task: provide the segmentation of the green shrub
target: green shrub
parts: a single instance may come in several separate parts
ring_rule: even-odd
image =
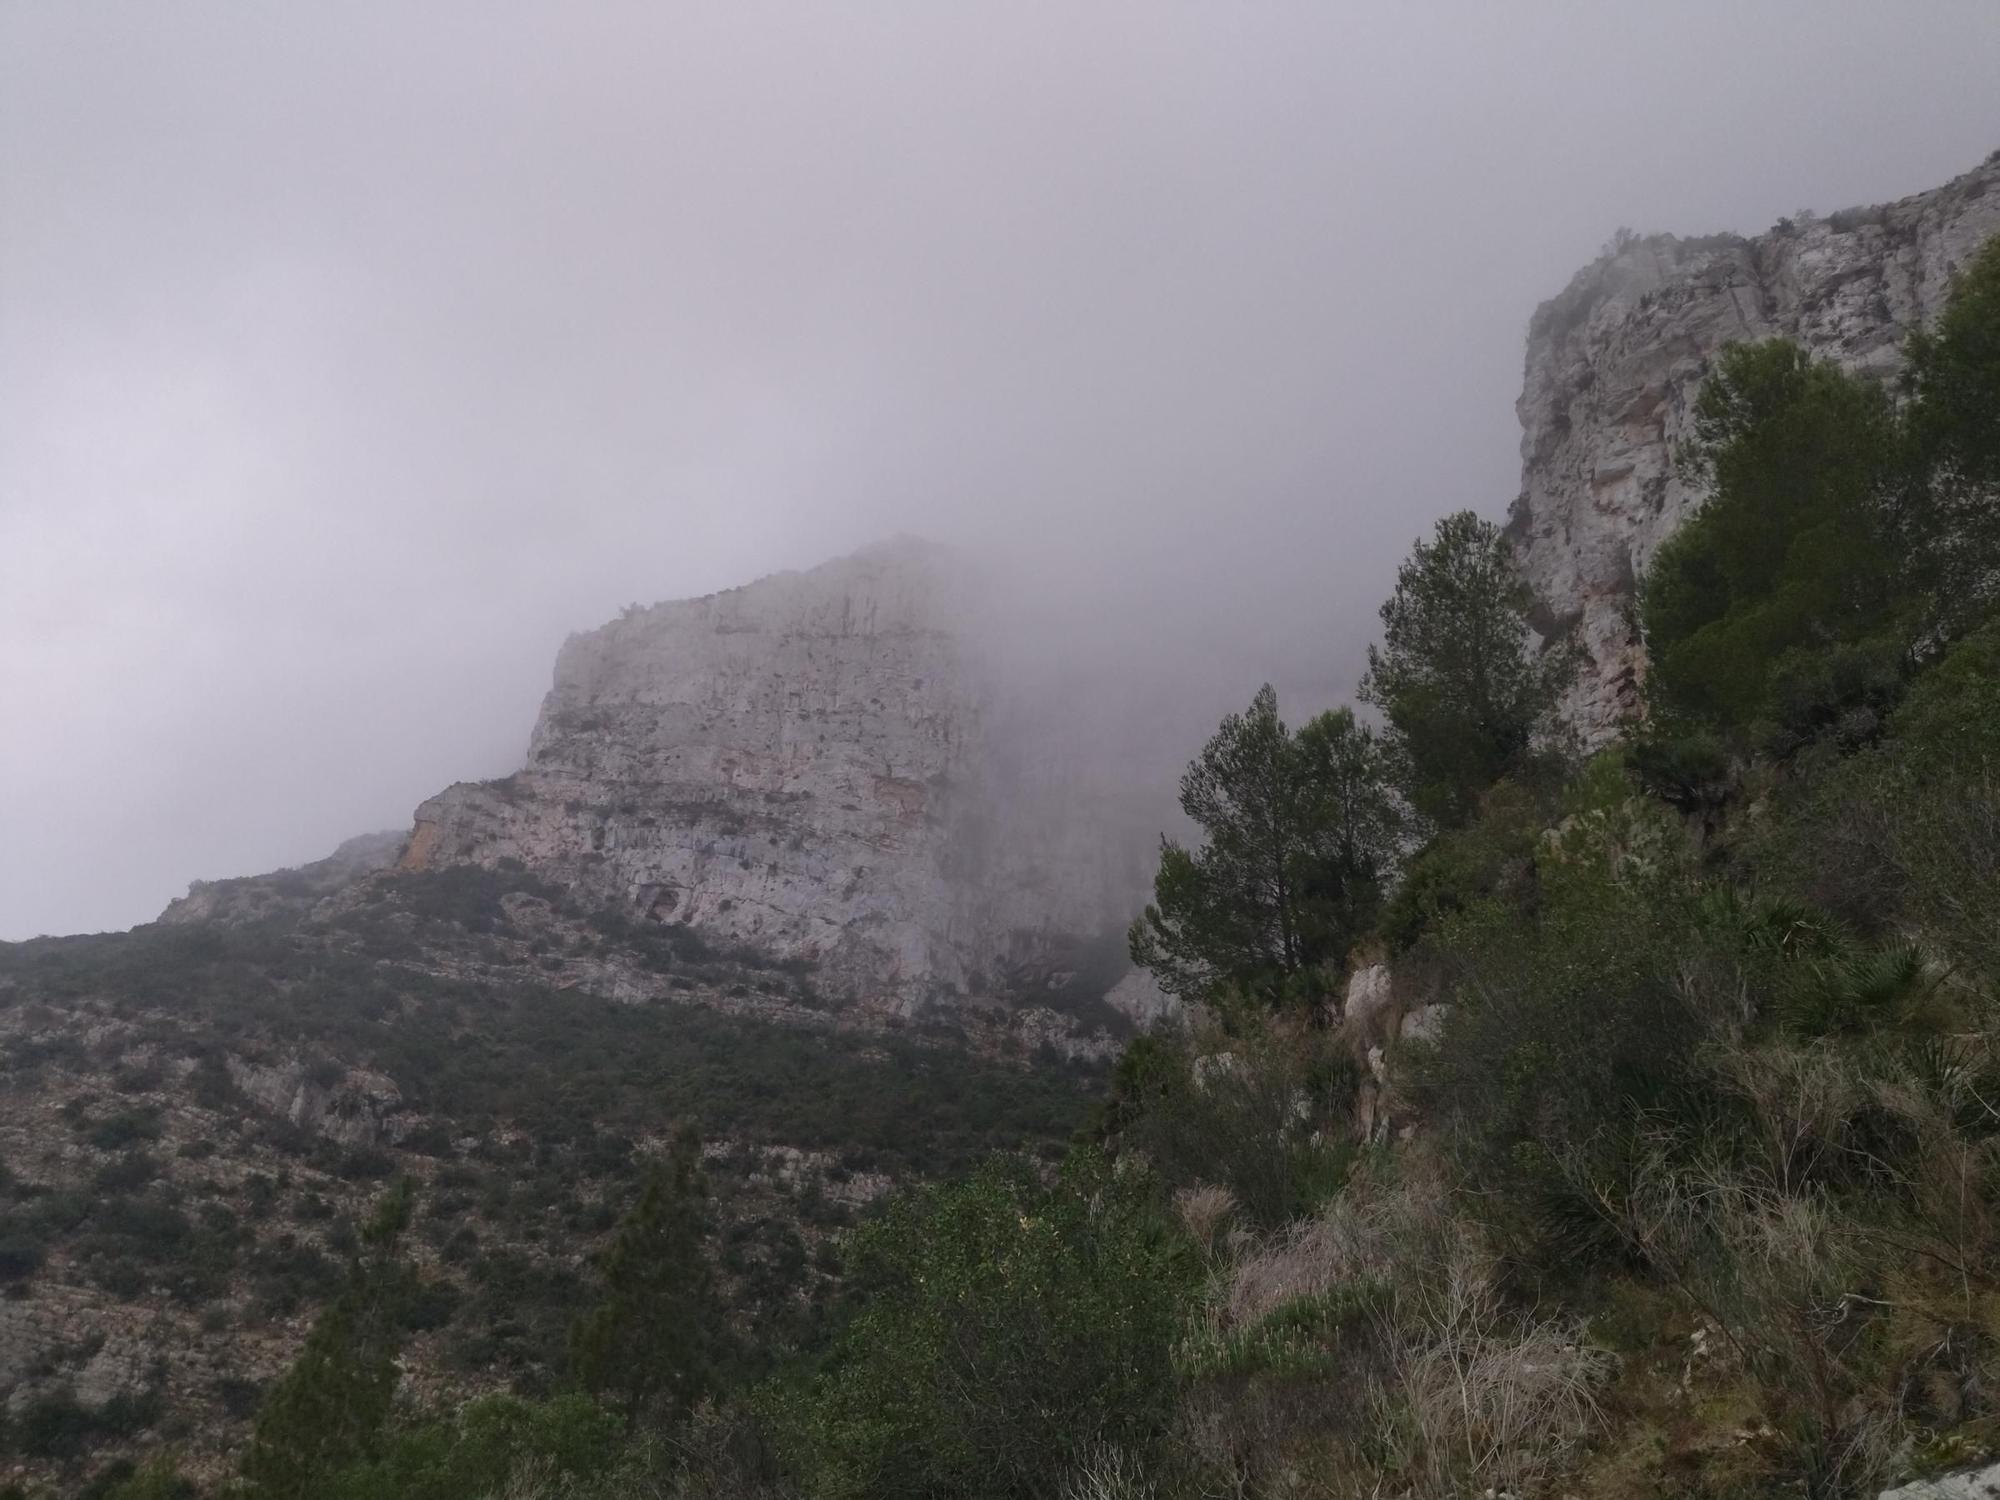
[[[1646,695],[1657,716],[1740,730],[1760,725],[1767,749],[1780,758],[1826,736],[1850,748],[1873,741],[1910,668],[1989,609],[2000,580],[2000,420],[2000,243],[1987,246],[1957,283],[1937,328],[1908,342],[1910,400],[1897,408],[1882,386],[1780,340],[1727,348],[1700,392],[1688,461],[1694,477],[1713,486],[1709,499],[1657,552],[1641,589],[1641,617],[1652,660]]]
[[[1880,388],[1780,339],[1726,349],[1698,397],[1691,466],[1714,486],[1710,500],[1659,547],[1642,586],[1640,610],[1650,654],[1647,700],[1661,716],[1745,727],[1766,711],[1778,663],[1830,643],[1865,639],[1889,628],[1901,609],[1895,546],[1883,497],[1896,451],[1894,414]]]
[[[927,1189],[893,1204],[879,1221],[858,1232],[848,1259],[867,1298],[813,1377],[771,1398],[782,1446],[808,1494],[824,1497],[948,1495],[1022,1497],[1048,1495],[1087,1457],[1106,1444],[1143,1452],[1162,1437],[1174,1409],[1170,1354],[1195,1277],[1193,1256],[1160,1216],[1154,1186],[1137,1172],[1110,1173],[1096,1158],[1073,1158],[1054,1187],[1046,1189],[1017,1167],[995,1161],[958,1184]]]
[[[5,1433],[14,1451],[31,1458],[70,1459],[88,1453],[103,1441],[131,1436],[158,1421],[162,1402],[157,1392],[119,1394],[100,1407],[85,1407],[66,1385],[30,1399],[10,1421]]]
[[[1417,1091],[1421,1113],[1445,1125],[1464,1171],[1531,1244],[1544,1240],[1532,1222],[1559,1188],[1556,1166],[1570,1157],[1612,1150],[1647,1116],[1686,1117],[1707,1107],[1694,1058],[1724,1022],[1735,993],[1733,972],[1700,921],[1697,887],[1685,872],[1682,836],[1665,813],[1634,804],[1616,815],[1585,818],[1552,837],[1539,862],[1538,903],[1531,915],[1498,898],[1479,903],[1442,926],[1424,950],[1444,980],[1451,1009],[1443,1038],[1418,1058]]]
[[[46,1246],[38,1240],[31,1238],[17,1230],[8,1229],[0,1232],[0,1285],[24,1282],[38,1272],[46,1257]]]
[[[1269,1228],[1311,1210],[1337,1190],[1355,1153],[1349,1136],[1359,1071],[1338,1035],[1297,1022],[1272,1020],[1244,1026],[1234,1038],[1209,1038],[1210,1055],[1200,1055],[1186,1038],[1169,1034],[1135,1041],[1121,1061],[1098,1125],[1099,1136],[1155,1172],[1166,1190],[1210,1185],[1227,1188],[1250,1223]]]
[[[1502,782],[1485,793],[1477,819],[1465,827],[1438,834],[1406,862],[1401,879],[1384,912],[1378,929],[1394,954],[1407,951],[1441,922],[1487,899],[1502,898],[1523,909],[1532,902],[1535,851],[1546,823],[1545,812],[1530,789],[1517,782]]]
[[[182,1473],[172,1455],[162,1455],[130,1470],[103,1492],[103,1500],[197,1500],[199,1489]]]
[[[509,1493],[510,1482],[527,1477],[550,1487],[593,1478],[609,1469],[619,1456],[623,1425],[618,1417],[580,1395],[571,1394],[538,1404],[507,1396],[489,1396],[470,1402],[452,1416],[419,1422],[389,1433],[378,1456],[352,1465],[328,1478],[316,1493],[326,1500],[463,1500]]]
[[[127,1110],[110,1116],[92,1126],[86,1133],[88,1143],[99,1150],[122,1151],[135,1145],[157,1141],[162,1133],[156,1110]]]
[[[1687,815],[1721,807],[1732,791],[1732,770],[1730,752],[1714,734],[1698,733],[1654,735],[1637,738],[1628,746],[1629,762],[1635,779],[1644,791]]]
[[[127,1193],[151,1183],[160,1173],[160,1164],[157,1158],[142,1150],[133,1150],[100,1168],[94,1175],[93,1184],[98,1191],[109,1194]]]
[[[1765,752],[1781,761],[1816,743],[1829,741],[1839,752],[1851,752],[1872,743],[1882,734],[1885,720],[1906,689],[1905,654],[1894,641],[1878,639],[1793,650],[1772,665],[1765,719],[1757,727],[1757,738]]]
[[[1967,636],[1912,682],[1907,698],[1890,716],[1881,742],[1866,752],[1811,771],[1785,790],[1777,814],[1755,827],[1747,855],[1762,881],[1820,905],[1858,933],[1885,938],[1914,928],[1987,983],[2000,980],[2000,931],[1991,914],[2000,909],[2000,781],[1995,781],[1995,745],[2000,743],[2000,619]]]

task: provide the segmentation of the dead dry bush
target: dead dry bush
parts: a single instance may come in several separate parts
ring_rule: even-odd
[[[1887,1304],[1861,1289],[1879,1283],[1876,1247],[1823,1186],[1807,1185],[1781,1192],[1761,1169],[1745,1172],[1663,1135],[1652,1142],[1618,1204],[1604,1199],[1634,1251],[1696,1311],[1721,1331],[1736,1362],[1755,1382],[1768,1424],[1788,1446],[1791,1476],[1810,1497],[1860,1495],[1886,1471],[1895,1434],[1894,1410],[1880,1392],[1870,1393],[1867,1334]]]
[[[1596,1394],[1615,1370],[1615,1357],[1584,1342],[1581,1320],[1516,1313],[1504,1306],[1489,1266],[1470,1242],[1461,1242],[1434,1273],[1404,1284],[1389,1319],[1388,1339],[1395,1386],[1377,1396],[1386,1439],[1417,1495],[1504,1494],[1523,1496],[1541,1493],[1569,1466],[1602,1418]]]
[[[1219,1249],[1222,1229],[1237,1209],[1236,1197],[1225,1187],[1213,1184],[1184,1187],[1174,1194],[1175,1214],[1205,1257],[1213,1258]]]
[[[1144,1463],[1124,1449],[1108,1446],[1093,1453],[1080,1469],[1065,1482],[1061,1491],[1061,1500],[1154,1500],[1161,1494]]]
[[[1437,1261],[1458,1229],[1450,1211],[1444,1169],[1417,1143],[1402,1152],[1391,1176],[1358,1171],[1348,1189],[1317,1214],[1265,1235],[1239,1234],[1232,1239],[1232,1261],[1219,1283],[1213,1311],[1220,1327],[1242,1328],[1292,1302],[1368,1279],[1387,1280],[1401,1267]]]
[[[1488,1492],[1533,1495],[1567,1468],[1600,1419],[1596,1393],[1615,1368],[1613,1356],[1584,1342],[1579,1320],[1541,1316],[1509,1307],[1475,1229],[1454,1215],[1439,1172],[1413,1149],[1391,1181],[1360,1181],[1324,1213],[1267,1236],[1236,1236],[1232,1261],[1217,1279],[1205,1316],[1210,1346],[1244,1347],[1274,1330],[1311,1330],[1321,1359],[1303,1358],[1297,1342],[1268,1337],[1266,1361],[1193,1389],[1182,1413],[1183,1437],[1210,1473],[1229,1478],[1231,1494],[1264,1497],[1452,1496]]]
[[[1757,1165],[1771,1188],[1782,1196],[1794,1193],[1823,1178],[1825,1168],[1846,1150],[1853,1117],[1868,1095],[1864,1083],[1829,1042],[1805,1046],[1772,1045],[1763,1047],[1719,1046],[1707,1053],[1708,1069],[1726,1094],[1744,1106],[1759,1146]]]
[[[1232,1232],[1180,1354],[1184,1383],[1177,1441],[1205,1485],[1201,1494],[1280,1500],[1368,1495],[1382,1477],[1369,1457],[1375,1415],[1371,1396],[1388,1378],[1378,1315],[1388,1279],[1404,1254],[1416,1257],[1441,1230],[1446,1210],[1436,1174],[1422,1168],[1420,1152],[1411,1151],[1412,1166],[1380,1181],[1365,1169],[1322,1212],[1274,1230]]]
[[[1228,1329],[1243,1328],[1291,1303],[1325,1293],[1372,1270],[1383,1257],[1377,1236],[1341,1203],[1313,1219],[1301,1221],[1260,1239],[1242,1239],[1213,1309],[1218,1325]]]

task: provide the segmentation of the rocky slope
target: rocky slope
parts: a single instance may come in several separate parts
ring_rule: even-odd
[[[772,1352],[797,1340],[830,1288],[817,1252],[861,1206],[899,1182],[960,1172],[993,1148],[1059,1150],[1102,1084],[1069,1019],[1045,1007],[940,1009],[921,1022],[834,1009],[796,972],[619,921],[525,875],[460,866],[428,873],[365,875],[306,909],[252,900],[254,880],[216,918],[0,946],[0,1486],[71,1495],[114,1462],[172,1446],[198,1478],[221,1478],[268,1383],[294,1359],[317,1310],[338,1286],[359,1223],[388,1177],[408,1175],[419,1197],[411,1252],[420,1275],[403,1370],[412,1399],[449,1401],[498,1387],[541,1389],[559,1377],[566,1330],[594,1288],[593,1257],[674,1122],[695,1121],[706,1139],[721,1226],[715,1253],[747,1341]]]
[[[1590,657],[1569,711],[1588,740],[1600,741],[1636,706],[1645,659],[1630,617],[1635,588],[1657,546],[1703,498],[1675,471],[1674,450],[1689,431],[1694,400],[1711,359],[1728,343],[1783,335],[1851,368],[1889,376],[1898,369],[1903,338],[1940,310],[1953,273],[2000,227],[2000,152],[1976,169],[1939,188],[1883,206],[1783,221],[1762,236],[1622,238],[1532,318],[1521,398],[1523,481],[1509,524],[1521,566],[1540,603],[1536,624],[1546,637],[1574,630]]]
[[[637,610],[565,644],[522,771],[498,782],[456,785],[420,806],[399,869],[521,866],[639,922],[682,928],[813,967],[825,989],[900,1010],[937,995],[1019,995],[1091,969],[1102,992],[1121,976],[1121,932],[1143,898],[1150,846],[1071,735],[1021,702],[981,639],[978,581],[946,552],[901,541],[802,573],[780,574],[729,592]]]

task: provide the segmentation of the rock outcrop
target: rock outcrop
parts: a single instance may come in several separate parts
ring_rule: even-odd
[[[810,966],[826,987],[900,1009],[940,993],[1006,995],[1093,979],[1100,997],[1123,975],[1122,929],[1141,901],[1150,849],[1142,818],[1122,816],[1112,768],[1088,754],[1081,716],[1013,690],[985,638],[979,581],[951,553],[902,540],[802,573],[779,574],[727,592],[639,609],[564,644],[522,771],[500,781],[456,785],[420,806],[398,869],[418,872],[465,864],[526,870],[641,923],[682,924],[709,939]]]
[[[261,875],[192,882],[187,895],[170,902],[157,920],[171,924],[189,924],[209,921],[248,922],[302,913],[325,898],[395,864],[407,839],[404,831],[396,830],[360,835],[345,841],[329,857],[294,868]]]
[[[229,1054],[224,1061],[230,1081],[260,1110],[327,1139],[350,1146],[377,1146],[406,1136],[416,1117],[404,1112],[401,1092],[393,1080],[379,1073],[325,1062],[316,1068],[297,1058],[276,1064],[260,1063]]]
[[[2000,152],[1978,168],[1942,187],[1884,206],[1783,221],[1763,236],[1622,238],[1532,318],[1521,398],[1523,482],[1508,525],[1520,565],[1539,602],[1536,624],[1546,638],[1574,631],[1590,657],[1568,710],[1587,740],[1601,741],[1636,707],[1645,664],[1630,612],[1637,582],[1658,546],[1704,497],[1676,472],[1674,450],[1689,432],[1694,401],[1711,360],[1728,343],[1783,335],[1852,369],[1888,377],[1899,368],[1904,337],[1939,312],[1957,270],[2000,228]]]
[[[1987,1464],[1974,1469],[1917,1481],[1881,1493],[1880,1500],[2000,1500],[2000,1464]]]

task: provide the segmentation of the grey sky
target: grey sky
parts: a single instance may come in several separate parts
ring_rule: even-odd
[[[2000,5],[1851,3],[1105,4],[289,5],[0,3],[0,938],[144,921],[188,881],[312,859],[349,833],[400,823],[424,795],[517,764],[559,640],[633,602],[708,591],[909,529],[1021,563],[1022,608],[1092,619],[1117,650],[1147,644],[1199,724],[1273,677],[1294,714],[1345,696],[1396,560],[1436,513],[1468,503],[1498,515],[1518,484],[1514,401],[1527,316],[1618,228],[1758,231],[1790,211],[1883,200],[1939,183],[2000,146]]]

